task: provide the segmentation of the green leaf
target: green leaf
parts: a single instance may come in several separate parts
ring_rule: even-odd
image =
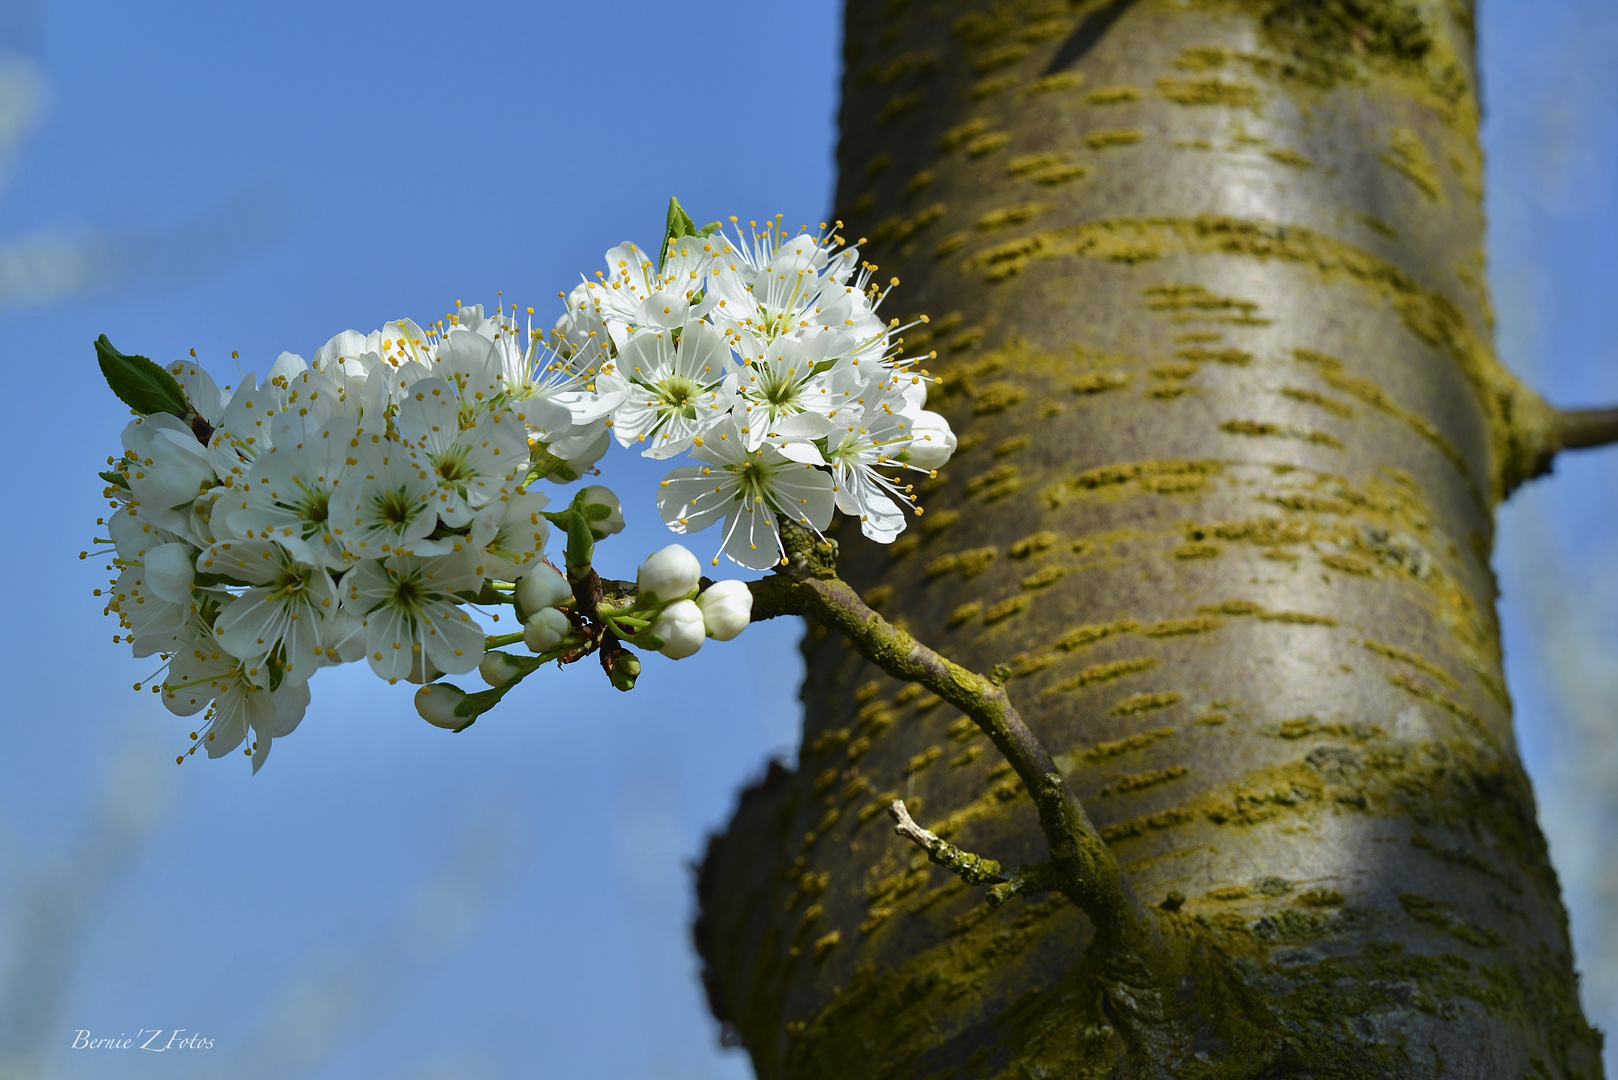
[[[101,371],[114,394],[138,414],[168,413],[183,417],[188,411],[186,397],[179,383],[163,368],[144,356],[122,354],[112,346],[105,334],[96,339],[95,346]]]
[[[103,471],[98,473],[97,475],[112,485],[118,487],[128,489],[128,483],[124,476],[120,473]]]

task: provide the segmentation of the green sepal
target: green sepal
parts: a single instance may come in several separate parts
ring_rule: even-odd
[[[575,505],[570,512],[568,526],[568,538],[565,551],[569,581],[576,582],[587,576],[591,567],[595,537],[581,506]]]
[[[666,222],[664,240],[659,250],[658,263],[658,271],[662,271],[670,245],[677,239],[688,236],[709,238],[721,228],[721,222],[717,221],[711,222],[699,228],[679,203],[677,198],[671,197]]]
[[[98,476],[114,486],[123,488],[127,490],[129,487],[127,480],[121,473],[102,471],[104,472],[98,472]]]
[[[188,404],[183,389],[170,373],[147,357],[121,354],[104,333],[95,342],[99,366],[110,388],[115,395],[138,414],[168,413],[182,418],[188,411]]]
[[[696,227],[694,222],[679,203],[677,197],[671,197],[666,219],[665,232],[662,244],[660,245],[657,265],[660,273],[663,268],[667,253],[673,241],[695,232]]]
[[[479,591],[466,590],[453,594],[467,603],[481,605],[509,605],[514,603],[512,596],[506,593],[501,592],[493,587],[490,581],[485,580]]]
[[[555,483],[572,483],[580,478],[580,474],[567,463],[549,452],[549,444],[540,444],[538,455],[531,467],[524,484],[531,484],[541,479],[545,479]]]

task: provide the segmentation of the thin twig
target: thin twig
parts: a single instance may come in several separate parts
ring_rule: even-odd
[[[947,869],[969,885],[989,885],[987,899],[991,907],[998,907],[1015,894],[1048,891],[1056,886],[1049,866],[1044,864],[1007,870],[997,861],[962,850],[916,823],[901,800],[893,800],[888,810],[896,822],[895,833],[911,841],[926,853],[930,861]]]
[[[894,799],[888,809],[896,823],[895,832],[923,849],[931,861],[947,869],[970,885],[996,884],[1008,881],[1011,875],[1004,870],[998,861],[964,851],[917,824],[908,812],[902,800]]]

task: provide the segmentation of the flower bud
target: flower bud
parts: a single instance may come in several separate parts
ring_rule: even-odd
[[[638,657],[626,650],[613,657],[609,676],[612,686],[621,691],[632,690],[641,671],[641,665]]]
[[[555,648],[571,630],[571,624],[564,613],[552,606],[541,609],[530,616],[524,627],[524,643],[529,650],[535,653],[543,653]]]
[[[601,538],[619,533],[625,526],[620,499],[608,488],[600,485],[591,485],[583,491],[585,512],[593,531]],[[596,507],[605,508],[605,515],[591,508]]]
[[[932,470],[942,467],[954,453],[958,440],[944,417],[937,413],[923,410],[912,423],[911,440],[908,445],[909,463],[919,468]]]
[[[650,632],[663,642],[659,651],[673,659],[681,659],[694,654],[701,648],[706,636],[701,609],[692,600],[679,600],[665,608],[654,624]]]
[[[672,544],[650,556],[637,572],[637,582],[642,604],[662,603],[689,598],[695,594],[701,578],[701,567],[695,556],[680,544]]]
[[[448,683],[431,683],[421,687],[416,693],[414,699],[417,712],[432,725],[451,730],[464,726],[470,718],[455,715],[455,709],[467,695],[458,688]]]
[[[522,669],[511,656],[502,652],[493,651],[486,653],[478,668],[480,675],[490,687],[498,687],[506,685],[521,674]]]
[[[746,583],[739,580],[731,579],[718,582],[701,593],[695,601],[701,610],[707,636],[722,641],[728,641],[740,634],[749,625],[753,596]]]
[[[540,561],[531,565],[516,584],[515,597],[521,613],[530,614],[544,609],[557,607],[572,599],[572,591],[564,575],[548,563]]]

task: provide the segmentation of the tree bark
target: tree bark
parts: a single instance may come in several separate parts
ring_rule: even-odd
[[[1047,849],[1027,791],[971,723],[932,695],[888,677],[811,620],[801,760],[751,788],[702,867],[698,940],[714,1011],[749,1050],[760,1077],[1600,1076],[1600,1036],[1583,1020],[1561,898],[1514,742],[1494,608],[1493,506],[1600,424],[1566,421],[1495,359],[1484,266],[1472,5],[1468,0],[849,1],[837,207],[869,258],[903,280],[886,315],[931,314],[907,347],[938,350],[932,399],[962,435],[957,458],[919,489],[926,512],[890,550],[843,529],[841,574],[884,616],[949,657],[980,671],[1007,664],[1007,692],[1116,856],[1159,945],[1122,947],[1059,894],[1015,898],[998,908],[894,834],[885,807],[896,796],[938,837],[1007,865],[1041,861]]]

